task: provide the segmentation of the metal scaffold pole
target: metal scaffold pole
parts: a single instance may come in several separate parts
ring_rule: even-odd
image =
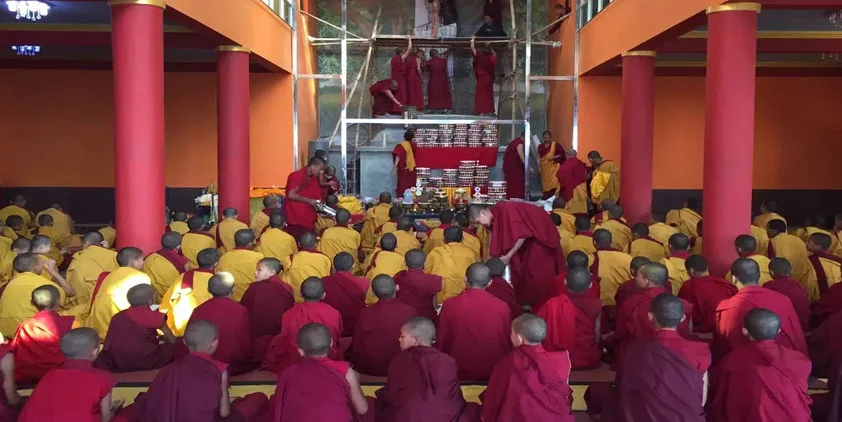
[[[298,98],[298,40],[298,29],[299,9],[298,0],[291,3],[292,10],[291,14],[292,46],[292,51],[293,95],[293,161],[293,170],[299,170],[299,129],[298,125],[299,121]]]
[[[341,108],[340,117],[341,166],[341,175],[340,182],[341,192],[348,192],[348,172],[347,149],[347,103],[346,92],[347,84],[348,46],[347,39],[348,35],[347,28],[347,0],[341,0],[341,64],[340,83],[341,87],[340,104]]]
[[[530,184],[529,161],[531,146],[531,79],[532,31],[532,8],[533,4],[532,0],[526,0],[526,31],[527,36],[525,42],[525,67],[524,71],[525,93],[524,97],[525,105],[523,110],[524,130],[524,159],[525,189],[525,199],[530,200]]]

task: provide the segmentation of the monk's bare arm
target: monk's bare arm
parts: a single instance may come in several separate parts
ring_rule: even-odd
[[[507,264],[518,251],[522,246],[525,241],[525,239],[523,238],[519,238],[515,243],[511,250],[505,255],[500,258]]]
[[[397,173],[397,170],[399,162],[399,157],[395,156],[393,166],[392,173],[393,175]]]
[[[44,265],[44,269],[52,276],[54,280],[62,289],[65,293],[66,296],[71,297],[75,296],[76,292],[74,288],[70,285],[60,273],[56,267],[53,260],[50,264]]]
[[[407,59],[409,55],[412,48],[412,40],[411,35],[407,35],[408,44],[406,49],[404,53],[401,56],[402,59],[405,60]]]
[[[16,384],[14,378],[14,355],[8,352],[0,361],[0,370],[3,374],[3,391],[9,406],[14,407],[18,405],[22,400],[20,395],[18,394]]]
[[[162,333],[163,340],[165,343],[174,344],[177,342],[177,338],[168,326],[165,318],[163,325],[159,329]]]
[[[229,378],[227,370],[222,373],[222,378],[221,387],[222,395],[220,401],[219,410],[219,414],[223,419],[229,416],[231,411],[231,407],[229,391]]]
[[[703,389],[702,406],[704,407],[707,401],[708,390],[709,386],[709,372],[706,371],[704,375],[703,376]]]
[[[365,415],[368,411],[368,405],[367,400],[362,391],[360,386],[359,377],[356,371],[350,368],[346,374],[346,379],[349,384],[352,404],[358,415]]]
[[[473,56],[476,56],[477,54],[476,48],[475,45],[476,35],[473,35],[471,39],[470,48]]]
[[[124,399],[112,400],[112,391],[108,391],[110,392],[101,400],[100,405],[102,418],[102,422],[109,422],[116,414],[122,407],[124,403]]]
[[[601,328],[602,312],[601,312],[597,315],[595,323],[595,332],[596,344],[599,345],[602,341],[601,333],[602,329]]]
[[[422,60],[419,56],[417,61],[416,59],[416,65],[417,71],[419,75],[423,74],[422,71]]]
[[[398,101],[391,91],[391,90],[388,89],[384,91],[385,95],[394,103],[398,106],[403,108],[403,104]]]

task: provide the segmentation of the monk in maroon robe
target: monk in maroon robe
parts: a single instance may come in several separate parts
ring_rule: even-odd
[[[525,199],[525,189],[524,142],[523,138],[524,132],[521,135],[509,142],[504,154],[502,167],[504,179],[506,183],[506,199]]]
[[[569,253],[565,260],[567,269],[560,272],[553,280],[552,297],[570,292],[565,281],[570,270],[576,268],[584,269],[589,271],[589,256],[585,253],[578,250],[574,250]],[[593,298],[600,298],[601,291],[600,286],[600,279],[595,275],[591,273],[591,286],[584,293],[586,297]]]
[[[396,192],[398,197],[403,197],[406,190],[415,187],[417,180],[417,173],[414,155],[414,131],[408,129],[404,135],[404,141],[395,146],[392,152],[393,166],[392,172],[397,176]]]
[[[448,69],[447,58],[449,50],[440,56],[436,49],[430,49],[430,58],[426,63],[426,69],[428,73],[427,100],[427,109],[432,110],[449,110],[453,108],[453,104]]]
[[[818,301],[813,302],[810,306],[810,327],[818,327],[829,317],[839,311],[842,311],[842,283],[836,283],[829,288],[827,293],[821,297]]]
[[[743,319],[750,310],[757,308],[767,309],[775,313],[780,319],[781,332],[775,339],[779,344],[808,356],[804,334],[791,302],[787,297],[770,289],[759,287],[760,272],[758,264],[753,260],[746,258],[739,258],[731,266],[731,275],[744,286],[736,295],[721,302],[717,309],[717,324],[713,339],[712,349],[715,361],[721,359],[731,351],[749,342],[742,332]]]
[[[842,313],[837,312],[825,319],[821,325],[810,332],[810,335],[806,337],[810,360],[812,361],[813,367],[812,373],[818,377],[829,377],[835,374],[834,366],[839,366],[842,361],[842,338],[839,334],[840,329],[842,329]]]
[[[468,267],[467,274],[468,288],[459,295],[444,302],[438,321],[438,331],[439,335],[436,347],[454,358],[459,366],[459,375],[461,380],[487,380],[496,364],[511,350],[510,335],[511,313],[506,304],[485,291],[491,280],[490,270],[483,263],[475,263]],[[476,315],[482,315],[482,321],[476,319]]]
[[[371,283],[366,278],[354,276],[351,271],[354,265],[354,258],[349,252],[341,252],[334,257],[333,263],[335,270],[333,274],[322,279],[325,295],[323,302],[337,310],[342,316],[343,329],[342,337],[350,337],[354,335],[354,331],[360,314],[366,306],[366,296]]]
[[[434,274],[428,274],[423,271],[426,261],[425,253],[417,248],[407,252],[405,259],[407,270],[400,271],[393,277],[398,287],[396,298],[402,302],[415,308],[418,315],[436,321],[437,315],[435,308],[436,295],[440,292],[443,286],[442,277]]]
[[[777,257],[771,260],[769,266],[769,270],[773,280],[763,283],[762,287],[775,291],[789,298],[797,315],[803,331],[806,332],[809,327],[811,316],[811,308],[806,287],[797,280],[792,277],[792,266],[786,258]]]
[[[423,68],[425,65],[422,51],[417,48],[411,50],[409,56],[405,59],[407,90],[407,105],[415,107],[418,112],[424,110],[424,99],[422,82]]]
[[[561,164],[556,175],[559,185],[559,191],[558,195],[567,203],[571,202],[574,196],[574,192],[576,188],[586,182],[588,169],[586,165],[575,156],[570,155],[576,151],[572,149],[566,153],[567,157]]]
[[[773,312],[767,309],[755,308],[745,314],[743,332],[748,341],[732,351],[716,365],[711,374],[711,396],[708,402],[708,420],[712,422],[763,422],[782,421],[807,422],[811,420],[810,407],[811,400],[808,394],[808,379],[811,368],[810,361],[802,354],[776,342],[782,330],[781,319]]]
[[[478,50],[475,46],[476,35],[471,38],[471,49],[473,56],[473,67],[476,80],[475,99],[475,106],[474,113],[478,115],[491,114],[495,114],[494,87],[494,77],[497,60],[496,52],[488,45]]]
[[[270,342],[281,330],[281,320],[284,313],[291,308],[295,303],[292,287],[281,279],[279,275],[282,269],[282,265],[280,261],[274,258],[265,258],[257,263],[255,282],[249,285],[240,302],[248,311],[253,341],[253,356],[257,361],[263,357]]]
[[[720,302],[733,296],[739,291],[733,283],[709,274],[707,261],[700,255],[692,255],[685,260],[685,266],[690,278],[682,286],[677,296],[693,305],[693,313],[692,318],[694,332],[712,333],[716,327],[716,309]]]
[[[17,422],[23,404],[23,400],[17,391],[17,387],[14,377],[15,355],[10,344],[0,344],[0,375],[2,378],[2,398],[0,401],[0,422]]]
[[[469,214],[472,223],[481,224],[491,229],[489,251],[491,257],[498,257],[505,263],[510,265],[511,279],[519,305],[533,305],[541,302],[550,296],[553,280],[565,267],[564,258],[561,249],[559,233],[542,208],[526,203],[503,201],[487,209],[475,205],[470,207]]]
[[[398,82],[398,88],[395,94],[396,99],[402,104],[408,104],[407,76],[407,71],[406,60],[408,57],[412,48],[412,42],[411,37],[408,37],[408,44],[406,48],[400,47],[395,49],[396,54],[390,59],[391,80]]]
[[[633,258],[630,264],[630,271],[632,278],[624,282],[619,286],[615,295],[615,309],[614,313],[616,317],[616,310],[622,307],[627,300],[636,295],[643,292],[643,289],[639,288],[636,280],[639,269],[644,265],[651,263],[653,262],[645,257],[640,256]]]
[[[45,285],[32,290],[32,303],[38,311],[33,317],[25,321],[19,326],[11,343],[11,348],[14,353],[14,379],[19,384],[35,384],[52,369],[59,368],[65,362],[65,358],[60,349],[61,337],[72,329],[75,318],[71,316],[60,316],[57,312],[60,296],[59,289],[52,285]]]
[[[372,97],[372,116],[381,116],[391,114],[400,114],[403,105],[395,96],[399,88],[399,82],[389,79],[384,79],[373,84],[369,89],[370,94]]]
[[[167,315],[150,309],[155,300],[155,290],[148,284],[140,284],[129,289],[127,296],[130,307],[114,315],[110,322],[101,353],[94,363],[94,367],[116,373],[142,371],[162,368],[173,360],[175,348],[176,338],[167,325]],[[157,333],[159,329],[163,335],[160,340]]]
[[[514,290],[510,283],[504,278],[506,266],[499,258],[493,258],[485,263],[490,269],[492,278],[491,283],[486,289],[486,291],[507,304],[511,312],[511,318],[514,319],[522,314],[523,308],[517,302]]]
[[[287,195],[284,205],[284,211],[287,221],[286,231],[298,241],[303,234],[315,231],[317,216],[314,206],[321,198],[321,187],[319,183],[319,174],[323,171],[326,164],[324,160],[318,157],[313,157],[308,162],[307,166],[290,174],[287,179],[286,188]]]

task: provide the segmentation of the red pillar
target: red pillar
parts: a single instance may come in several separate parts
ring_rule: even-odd
[[[622,73],[622,113],[621,146],[622,180],[620,197],[626,218],[630,224],[649,222],[652,210],[653,165],[654,109],[654,70],[656,53],[652,51],[631,51],[623,54]]]
[[[133,246],[141,248],[146,255],[160,249],[160,239],[165,227],[164,80],[163,14],[166,5],[165,0],[111,0],[114,89],[115,136],[114,140],[115,198],[117,242],[119,247]]]
[[[219,205],[220,211],[233,206],[239,211],[240,219],[248,224],[249,214],[250,170],[249,115],[250,100],[249,87],[249,49],[237,46],[219,46],[217,91],[218,101],[218,149]]]
[[[713,274],[723,276],[737,257],[733,243],[736,236],[750,232],[753,161],[755,85],[757,29],[757,17],[761,6],[756,3],[731,3],[712,7],[707,10],[708,18],[707,68],[706,87],[706,115],[704,157],[703,213],[704,217],[703,248]]]

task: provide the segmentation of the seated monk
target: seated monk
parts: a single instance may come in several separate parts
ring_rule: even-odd
[[[94,363],[95,367],[115,373],[142,371],[162,368],[173,360],[176,338],[166,324],[166,315],[149,308],[155,301],[155,293],[151,285],[141,284],[130,288],[127,295],[130,307],[114,315],[109,326],[100,355]],[[163,334],[159,342],[158,330]]]
[[[553,214],[559,215],[562,221],[561,225],[563,229],[571,233],[575,233],[575,224],[576,216],[572,213],[567,210],[565,200],[561,197],[557,197],[553,202],[552,206],[553,208],[551,212]]]
[[[240,302],[248,311],[253,339],[253,353],[255,357],[262,357],[273,337],[281,332],[281,321],[283,314],[295,304],[294,296],[291,286],[282,280],[279,275],[282,270],[281,262],[274,258],[264,258],[258,262],[255,275],[255,282],[249,286]]]
[[[13,338],[19,325],[36,314],[38,310],[31,302],[31,297],[34,290],[45,285],[49,285],[59,288],[60,303],[67,296],[75,295],[74,289],[61,277],[51,260],[47,270],[53,272],[54,282],[46,279],[40,275],[46,267],[34,253],[23,253],[14,258],[13,267],[17,275],[8,283],[4,287],[0,299],[0,331],[4,338]]]
[[[30,252],[36,254],[41,262],[43,263],[45,271],[49,267],[54,267],[58,268],[59,264],[55,259],[50,257],[53,246],[52,241],[49,237],[42,235],[36,235],[32,237],[31,243]],[[47,271],[41,275],[51,281],[55,280],[54,275],[48,271]]]
[[[48,237],[51,242],[50,248],[45,255],[56,262],[59,267],[64,261],[64,252],[69,245],[71,238],[69,232],[65,232],[54,225],[54,220],[52,216],[48,214],[41,214],[38,218],[39,227],[35,230],[38,235]]]
[[[148,275],[150,279],[157,298],[162,298],[164,294],[172,285],[179,276],[189,269],[189,262],[180,252],[182,237],[177,231],[166,232],[162,237],[161,242],[162,249],[156,252],[148,255],[145,260],[143,271]]]
[[[53,219],[53,226],[69,237],[73,237],[74,233],[75,224],[70,215],[64,211],[61,205],[57,203],[52,203],[49,207],[43,210],[36,215],[34,221],[38,221],[41,215],[50,215]]]
[[[481,257],[483,252],[483,247],[482,242],[470,224],[469,220],[465,213],[457,213],[454,219],[453,225],[462,229],[463,233],[462,243],[472,249],[477,255]]]
[[[305,280],[312,277],[319,278],[325,277],[331,274],[332,268],[332,261],[324,254],[316,249],[317,237],[314,232],[305,232],[300,236],[299,243],[299,251],[292,256],[290,265],[286,270],[282,278],[292,286],[296,302],[299,303],[303,301],[301,294],[301,286]]]
[[[572,390],[569,385],[571,366],[571,360],[567,351],[547,351],[542,346],[548,331],[547,323],[539,317],[527,313],[513,320],[511,338],[515,349],[495,366],[485,391],[481,394],[483,422],[530,421],[546,421],[575,422],[572,410]]]
[[[842,325],[842,313],[836,312],[823,319],[821,323],[806,336],[807,345],[812,366],[812,375],[821,378],[829,378],[828,383],[832,391],[837,383],[833,378],[838,377],[842,353],[842,336],[839,336],[839,330]],[[836,396],[825,396],[816,404],[820,411],[825,411],[827,398]],[[829,418],[822,420],[832,421],[838,420]],[[838,395],[838,390],[831,392]]]
[[[28,223],[18,215],[11,215],[5,219],[6,225],[12,229],[15,234],[19,237],[23,237],[32,240],[33,235],[29,229]]]
[[[830,245],[825,252],[838,257],[842,256],[842,247],[837,236],[829,230],[825,217],[821,213],[809,216],[805,222],[805,227],[798,229],[793,234],[799,237],[806,243],[812,234],[822,234],[827,235],[830,239]]]
[[[415,235],[413,228],[413,220],[409,217],[401,217],[398,222],[397,229],[391,233],[397,238],[397,245],[395,249],[395,252],[403,256],[410,250],[422,248]]]
[[[380,237],[379,244],[379,248],[374,250],[374,252],[368,256],[363,266],[364,268],[365,278],[371,280],[378,275],[383,274],[393,276],[399,272],[406,269],[404,256],[395,252],[397,245],[397,239],[394,234],[389,233]]]
[[[670,251],[669,255],[660,261],[668,270],[672,293],[676,296],[685,281],[686,282],[690,277],[686,270],[685,261],[690,255],[690,238],[682,233],[678,233],[670,237],[669,242],[669,247]]]
[[[593,229],[595,228],[610,218],[610,208],[616,205],[614,201],[609,199],[605,199],[597,204],[597,208],[601,211],[593,216],[590,220]]]
[[[760,213],[754,218],[753,225],[760,227],[765,229],[770,221],[774,220],[782,220],[786,226],[786,220],[784,217],[777,213],[777,205],[775,200],[768,200],[760,203]]]
[[[806,333],[809,327],[811,316],[811,310],[806,289],[802,284],[792,278],[792,269],[790,263],[784,258],[773,258],[769,264],[769,270],[772,276],[772,280],[764,284],[763,287],[777,292],[789,298],[798,317],[802,329]]]
[[[166,231],[170,231],[179,233],[183,236],[190,231],[189,225],[187,223],[188,218],[187,213],[179,211],[173,214],[173,218],[171,222],[167,225]]]
[[[569,292],[565,282],[568,272],[572,269],[577,268],[584,269],[589,271],[590,265],[589,259],[594,258],[581,251],[573,251],[566,257],[567,270],[561,272],[553,281],[554,285],[552,289],[552,297]],[[601,295],[600,286],[600,281],[596,276],[592,274],[591,279],[591,287],[585,293],[586,296],[599,299]]]
[[[396,299],[397,286],[393,278],[384,274],[376,277],[371,283],[373,292],[378,297],[378,302],[362,310],[353,333],[353,343],[349,352],[350,360],[359,372],[373,376],[387,376],[390,359],[401,350],[398,344],[394,339],[400,337],[401,327],[405,322],[418,315],[415,308]]]
[[[354,258],[350,253],[342,252],[334,256],[333,263],[335,273],[322,278],[325,294],[324,302],[338,311],[342,316],[344,330],[342,334],[343,337],[350,337],[354,335],[358,317],[366,306],[366,296],[371,284],[367,279],[355,276],[351,273],[354,263]]]
[[[466,403],[460,386],[457,363],[452,357],[434,348],[433,343],[436,338],[436,328],[431,320],[421,317],[415,317],[405,322],[401,328],[399,342],[401,351],[393,356],[389,366],[386,386],[376,391],[375,410],[375,420],[379,422],[398,422],[422,420],[431,421],[448,421],[467,422],[476,420],[478,410],[475,405]]]
[[[557,214],[551,212],[550,216],[559,234],[561,244],[562,252],[566,258],[567,254],[573,250],[573,244],[574,232],[569,232],[563,228],[562,223],[563,225],[562,218]]]
[[[348,362],[334,360],[328,356],[334,348],[334,334],[327,326],[317,323],[306,323],[295,333],[296,351],[303,359],[298,363],[283,370],[278,376],[276,391],[273,397],[272,421],[281,422],[320,421],[350,421],[357,420],[357,416],[366,414],[369,410],[367,400],[363,393],[359,383],[359,375]]]
[[[593,233],[591,230],[591,224],[589,219],[583,215],[576,218],[576,231],[571,244],[571,250],[564,252],[568,254],[575,250],[581,251],[588,254],[593,254],[596,250],[593,240]]]
[[[229,372],[233,376],[248,372],[256,368],[256,358],[253,354],[253,343],[251,326],[248,309],[232,299],[233,293],[236,283],[234,278],[230,273],[218,272],[208,280],[208,290],[213,297],[204,303],[195,308],[188,323],[200,320],[209,321],[217,327],[219,334],[219,344],[212,356],[214,360],[220,361],[229,365]]]
[[[279,198],[274,195],[269,195],[264,197],[262,201],[264,208],[252,216],[249,227],[259,237],[270,224],[270,217],[276,212],[280,213],[279,206]]]
[[[134,403],[121,411],[119,417],[128,422],[174,422],[197,421],[253,421],[260,414],[267,410],[268,400],[263,393],[252,393],[231,402],[229,391],[229,370],[228,365],[212,358],[220,341],[217,327],[212,322],[201,320],[190,322],[185,333],[184,342],[190,353],[159,371],[146,393],[138,396]]]
[[[229,273],[234,276],[235,285],[232,298],[236,301],[240,301],[246,290],[255,280],[255,271],[258,262],[265,257],[262,253],[253,251],[255,237],[254,233],[249,229],[244,229],[239,231],[235,235],[235,247],[222,255],[219,261],[218,267],[218,271]]]
[[[548,351],[566,351],[570,353],[569,359],[573,369],[593,369],[600,366],[601,349],[601,322],[602,304],[599,298],[586,296],[586,292],[591,286],[592,277],[588,269],[578,268],[568,270],[565,281],[567,292],[550,299],[537,310],[536,315],[546,321],[543,343],[543,347]]]
[[[810,327],[814,328],[820,326],[829,317],[842,309],[842,283],[837,283],[837,285],[831,286],[826,294],[822,296],[820,300],[812,303],[809,310],[810,320]],[[786,277],[791,279],[791,275]],[[806,289],[805,294],[806,297]]]
[[[643,256],[653,262],[659,262],[665,258],[668,252],[659,241],[649,236],[649,227],[641,223],[632,226],[632,241],[629,248],[629,254],[633,257]]]
[[[360,257],[364,257],[361,247],[361,236],[355,229],[349,226],[351,215],[349,211],[344,209],[338,209],[336,215],[336,225],[326,229],[322,232],[318,244],[317,249],[327,256],[329,259],[334,260],[337,255],[343,252],[350,254],[353,261],[351,272],[360,273]]]
[[[338,341],[343,331],[342,318],[337,310],[323,302],[325,293],[322,280],[316,277],[310,277],[302,283],[300,293],[304,301],[296,304],[283,315],[281,323],[281,332],[273,338],[262,362],[261,369],[279,373],[287,367],[301,361],[297,346],[297,334],[301,328],[310,323],[316,323],[321,324],[329,328],[332,341],[329,347],[329,357],[335,360],[339,359]]]
[[[218,223],[215,228],[215,232],[216,244],[222,254],[232,250],[236,247],[235,240],[235,236],[238,231],[249,229],[247,225],[238,220],[239,217],[237,208],[226,208],[223,212],[223,220]]]
[[[444,244],[444,232],[452,223],[455,216],[455,212],[450,210],[446,210],[441,213],[439,217],[441,224],[437,227],[429,231],[426,242],[425,241],[423,252],[427,255],[436,247]]]
[[[10,203],[10,204],[0,209],[0,219],[6,220],[12,216],[20,217],[25,226],[30,226],[34,215],[24,207],[26,207],[26,198],[21,194],[16,194]]]
[[[375,247],[379,236],[376,232],[377,228],[381,226],[390,220],[389,213],[392,207],[392,195],[388,192],[382,192],[379,196],[379,203],[375,206],[366,210],[363,225],[361,232],[361,244],[364,251],[370,254]]]
[[[212,298],[208,288],[208,282],[214,274],[219,258],[219,252],[214,246],[201,251],[197,257],[199,267],[188,271],[181,275],[164,295],[162,299],[159,311],[167,314],[167,325],[176,337],[182,337],[195,308]]]
[[[809,236],[806,245],[807,249],[810,253],[809,260],[813,270],[807,274],[809,278],[808,285],[816,285],[821,296],[825,295],[831,286],[842,281],[842,258],[831,253],[831,235],[823,233],[814,233]]]
[[[714,422],[738,421],[745,422],[786,421],[811,421],[810,405],[811,400],[808,394],[808,379],[812,365],[804,355],[780,344],[776,339],[783,328],[781,320],[775,313],[767,309],[755,308],[745,314],[742,334],[748,339],[743,345],[734,349],[716,365],[711,375],[711,397],[708,406],[708,420]]]
[[[269,225],[261,232],[254,232],[259,234],[259,239],[256,251],[263,254],[266,258],[274,258],[281,262],[282,268],[289,268],[291,264],[291,257],[298,252],[298,245],[293,236],[284,231],[286,224],[286,220],[283,214],[279,213],[274,213],[269,218]]]
[[[631,274],[629,270],[632,259],[632,257],[626,253],[615,250],[611,247],[612,241],[612,236],[609,231],[602,229],[597,229],[593,235],[593,244],[596,250],[590,270],[600,281],[600,298],[605,306],[615,306],[614,298],[620,286],[627,280],[631,279]]]
[[[337,223],[334,217],[327,216],[323,216],[319,214],[316,221],[315,226],[315,232],[320,233],[328,228],[334,227]],[[325,197],[325,205],[330,208],[338,212],[341,208],[339,205],[339,201],[338,197],[334,194],[330,194]],[[326,173],[328,169],[332,169],[334,167],[330,167],[325,171]]]
[[[17,384],[15,378],[15,371],[17,358],[13,351],[13,346],[7,344],[0,344],[0,379],[2,379],[2,400],[0,400],[0,420],[9,422],[13,422],[17,421],[24,402],[24,401],[17,391]]]
[[[750,228],[749,234],[756,240],[757,246],[755,252],[756,253],[763,256],[768,256],[768,252],[769,238],[765,228],[761,228],[756,226],[752,224],[749,228]]]
[[[508,305],[511,312],[511,318],[514,319],[522,314],[523,308],[517,303],[514,290],[509,282],[505,278],[506,265],[498,258],[492,258],[485,263],[490,269],[492,278],[490,283],[486,290],[490,294],[499,299]]]
[[[13,241],[9,251],[0,260],[0,286],[6,285],[11,280],[15,273],[13,266],[14,260],[18,255],[29,252],[31,245],[31,240],[22,237]]]
[[[140,284],[152,284],[149,276],[142,272],[144,261],[143,253],[140,249],[133,247],[121,248],[117,255],[117,262],[120,267],[114,271],[109,273],[105,272],[100,275],[92,292],[89,308],[84,313],[84,325],[95,329],[101,338],[105,337],[112,317],[119,312],[128,309],[130,305],[127,299],[127,292],[133,287]]]
[[[793,277],[806,287],[810,301],[814,301],[820,299],[820,294],[816,278],[811,272],[814,272],[805,243],[798,237],[787,233],[787,227],[785,221],[778,219],[770,220],[766,227],[769,238],[768,254],[769,258],[781,257],[787,259],[792,266],[793,273]]]
[[[476,263],[469,266],[466,272],[468,288],[457,296],[445,301],[440,312],[438,326],[439,338],[435,347],[454,358],[459,366],[459,376],[461,380],[470,380],[481,381],[489,378],[494,367],[511,349],[509,338],[509,329],[511,321],[511,312],[506,304],[485,291],[491,281],[491,272],[485,264]],[[475,315],[482,315],[482,321],[477,321]],[[476,350],[481,350],[482,354],[477,355]]]
[[[375,229],[375,234],[378,238],[388,233],[392,233],[398,230],[397,225],[399,221],[402,216],[402,211],[400,207],[393,207],[389,209],[388,214],[389,219],[383,223]]]
[[[99,352],[100,340],[93,328],[75,328],[61,338],[61,350],[67,359],[60,368],[54,369],[44,376],[27,400],[20,415],[19,422],[61,421],[110,421],[123,405],[124,399],[112,400],[112,388],[116,385],[116,381],[110,373],[94,368],[92,364]]]
[[[425,253],[418,249],[408,251],[405,257],[406,270],[399,271],[394,277],[397,288],[396,298],[400,301],[415,308],[419,315],[434,321],[438,318],[435,307],[437,293],[441,291],[443,284],[443,277],[433,274],[428,274],[424,272],[426,261]]]
[[[99,229],[98,231],[103,237],[106,243],[108,248],[113,248],[116,243],[116,238],[117,232],[112,226],[106,226]]]
[[[747,235],[740,235],[735,238],[735,248],[739,257],[743,258],[747,258],[757,262],[761,272],[760,285],[764,284],[772,279],[769,268],[770,259],[763,255],[757,253],[758,242],[753,236]],[[726,274],[726,279],[731,280],[731,273]]]
[[[691,254],[702,255],[703,249],[703,237],[700,233],[703,233],[703,220],[698,223],[697,228],[697,232],[701,235],[691,240]]]
[[[66,273],[66,279],[74,289],[77,295],[67,298],[63,305],[66,310],[78,305],[81,311],[87,309],[92,291],[100,274],[117,270],[118,266],[117,259],[117,252],[109,248],[102,235],[98,231],[86,233],[82,240],[82,250],[74,254]]]
[[[462,293],[465,289],[465,273],[469,266],[480,261],[479,255],[471,248],[463,243],[463,232],[459,227],[452,226],[445,230],[445,244],[437,247],[427,256],[424,272],[442,277],[443,281],[442,289],[437,295],[437,302],[441,303]]]
[[[25,321],[19,326],[11,343],[11,347],[15,356],[14,379],[19,384],[37,384],[43,376],[51,370],[59,367],[65,362],[65,358],[60,349],[61,337],[73,328],[75,318],[71,316],[61,316],[57,313],[60,296],[59,289],[51,285],[43,285],[32,291],[31,302],[38,311],[33,317]]]
[[[685,261],[686,270],[690,278],[682,286],[677,296],[694,306],[692,316],[693,328],[695,332],[713,333],[716,327],[716,310],[720,302],[734,296],[739,290],[732,282],[710,275],[706,259],[700,255],[691,255]]]
[[[618,205],[614,205],[608,210],[609,212],[610,218],[602,222],[597,228],[608,230],[612,235],[612,242],[611,247],[616,250],[628,253],[629,251],[629,247],[633,238],[631,229],[623,218],[624,209]]]
[[[188,221],[189,232],[182,236],[181,249],[183,255],[189,260],[191,269],[199,268],[199,264],[197,260],[198,253],[204,249],[216,247],[216,241],[213,235],[202,230],[204,225],[202,217],[196,216],[192,216]]]
[[[675,228],[681,233],[689,238],[694,239],[702,234],[696,231],[698,222],[702,220],[701,211],[701,207],[698,199],[690,197],[684,203],[683,208],[669,211],[666,216],[666,224]]]
[[[721,302],[717,308],[717,323],[713,338],[712,349],[714,361],[720,360],[730,352],[744,345],[750,341],[742,334],[742,325],[745,315],[751,310],[757,308],[767,309],[775,313],[781,319],[781,332],[776,338],[777,343],[806,355],[808,354],[804,334],[791,302],[787,297],[773,290],[760,287],[759,282],[760,271],[756,261],[744,258],[739,258],[731,266],[733,282],[739,282],[742,286],[736,295]]]
[[[0,236],[4,237],[11,240],[15,240],[19,237],[13,228],[6,224],[6,222],[4,219],[0,219]]]
[[[650,222],[648,229],[649,229],[649,236],[663,245],[665,256],[669,254],[669,238],[673,235],[679,233],[679,232],[676,228],[665,223],[665,215],[658,213],[653,213]],[[701,236],[701,231],[697,231]]]

